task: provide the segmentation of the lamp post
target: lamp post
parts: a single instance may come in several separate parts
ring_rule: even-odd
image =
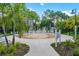
[[[76,39],[77,34],[77,30],[76,19],[76,7],[75,10],[75,41]]]
[[[55,36],[55,47],[57,47],[57,30],[55,26],[56,24],[56,20],[52,21],[53,24],[54,22],[54,27],[53,28],[54,32],[53,32]],[[55,19],[56,19],[56,18],[55,17]]]
[[[75,9],[75,26],[76,24],[76,7]]]
[[[57,38],[58,40],[57,33],[57,28],[55,26],[57,21],[56,18],[58,16],[56,16],[54,21],[54,25],[55,35],[55,47],[57,47]]]
[[[72,14],[75,14],[74,16],[75,18],[75,25],[74,30],[75,28],[74,33],[75,31],[75,37],[74,35],[76,41],[77,32],[77,29],[76,18],[76,8],[72,10]]]

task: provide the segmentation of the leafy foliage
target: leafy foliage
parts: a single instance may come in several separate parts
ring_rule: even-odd
[[[18,48],[19,47],[21,43],[17,42],[16,41],[15,47]]]
[[[73,51],[73,55],[75,56],[79,56],[79,48],[75,48]]]
[[[61,21],[58,21],[58,23],[57,21],[55,27],[58,29],[62,29],[60,30],[64,29],[65,23],[64,21],[59,22]]]
[[[25,44],[17,42],[14,44],[16,45],[10,44],[9,47],[5,47],[7,46],[4,44],[0,44],[0,56],[14,56],[18,54],[21,50],[20,48],[23,46],[26,46],[26,49],[28,45],[27,45],[24,43]],[[19,50],[19,51],[16,50],[20,49]],[[23,52],[25,52],[24,50]],[[24,48],[23,47],[23,49],[24,49]],[[20,55],[20,54],[19,53],[19,55]]]
[[[11,45],[10,45],[8,49],[5,45],[6,44],[1,44],[0,47],[0,55],[15,55],[16,51],[16,50],[15,46]]]
[[[7,51],[8,55],[15,55],[16,53],[16,47],[14,45],[10,45],[8,49],[8,53]]]
[[[42,17],[41,25],[41,29],[42,27],[46,27],[46,29],[50,31],[50,28],[54,26],[55,26],[59,29],[60,29],[64,27],[64,22],[61,22],[61,21],[66,19],[70,17],[64,13],[63,13],[60,11],[56,11],[56,12],[52,10],[48,9],[45,11],[44,12],[44,13]],[[55,25],[55,20],[57,23]],[[60,19],[60,23],[59,21]]]
[[[75,24],[74,21],[69,19],[70,20],[66,20],[65,23],[65,28],[70,29],[70,30],[73,29]]]
[[[6,49],[6,46],[3,44],[1,44],[0,47],[0,55],[5,54],[6,54],[6,50],[5,52]]]
[[[64,45],[68,48],[72,46],[72,42],[68,41],[67,41],[63,43],[65,44]]]

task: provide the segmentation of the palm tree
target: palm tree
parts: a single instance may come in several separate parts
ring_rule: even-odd
[[[21,21],[24,17],[23,18],[24,14],[23,16],[24,11],[23,13],[25,6],[24,8],[24,4],[20,3],[15,4],[11,5],[12,7],[13,14],[12,12],[13,16],[13,20],[12,24],[13,30],[13,35],[12,44],[16,43],[15,42],[15,32],[16,26],[19,22],[19,25],[23,25],[20,23],[23,21]],[[21,30],[21,27],[20,28]]]
[[[13,45],[15,42],[15,31],[18,27],[17,26],[18,23],[20,26],[20,27],[18,31],[21,29],[22,31],[21,27],[26,26],[21,24],[23,23],[20,22],[25,22],[23,20],[25,17],[25,13],[24,8],[25,10],[24,4],[20,3],[12,4],[13,3],[9,4],[8,17],[9,20],[11,24],[10,24],[12,27],[13,36],[12,43]]]
[[[3,32],[5,39],[7,47],[9,47],[9,43],[7,37],[6,36],[6,32],[5,28],[7,20],[6,18],[5,18],[7,14],[6,13],[8,9],[7,10],[8,4],[4,3],[1,3],[0,6],[0,10],[2,14],[1,17],[1,24]]]

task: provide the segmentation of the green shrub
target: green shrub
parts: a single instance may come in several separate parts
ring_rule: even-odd
[[[75,48],[73,51],[73,55],[75,56],[79,56],[79,48]]]
[[[20,39],[23,35],[23,32],[19,32],[18,34]]]
[[[22,43],[17,42],[15,45],[10,44],[9,47],[5,47],[7,46],[4,44],[0,44],[0,55],[8,56],[12,56],[16,55],[17,47],[19,47]],[[25,45],[27,44],[22,44]]]
[[[79,34],[77,34],[77,38],[75,39],[79,40]]]
[[[66,44],[64,43],[66,42],[61,42],[62,45]]]
[[[67,48],[71,47],[73,43],[69,41],[65,41],[67,42],[64,42],[64,44]]]
[[[0,55],[6,54],[6,46],[3,44],[1,44],[0,47]]]
[[[11,55],[15,55],[16,53],[16,47],[14,45],[10,45],[8,49],[8,54]]]
[[[79,40],[77,40],[76,39],[75,44],[79,45]]]
[[[15,47],[18,48],[21,44],[22,43],[16,42]]]
[[[12,34],[8,33],[6,35],[8,36]]]

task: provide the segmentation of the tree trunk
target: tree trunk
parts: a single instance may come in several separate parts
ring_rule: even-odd
[[[4,5],[1,9],[2,15],[1,19],[2,17],[2,28],[5,39],[7,47],[9,47],[9,43],[7,38],[6,35],[5,27],[4,22],[5,24],[4,19]]]
[[[12,25],[13,29],[13,38],[12,43],[14,46],[15,42],[15,24]]]
[[[9,43],[7,37],[6,38],[5,26],[3,25],[2,27],[4,36],[5,38],[6,43],[7,47],[9,47]]]
[[[59,44],[61,44],[61,30],[59,28]]]
[[[55,27],[55,47],[57,47],[57,38],[58,40],[57,35],[57,29]]]

